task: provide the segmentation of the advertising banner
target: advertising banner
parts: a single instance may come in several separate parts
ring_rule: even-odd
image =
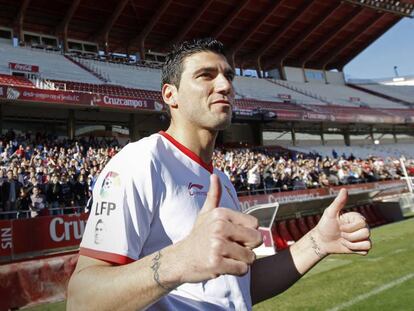
[[[1,238],[0,261],[8,261],[10,257],[17,259],[25,257],[26,255],[31,257],[42,256],[53,251],[68,248],[77,248],[80,242],[85,228],[88,215],[86,214],[74,215],[45,216],[29,219],[1,220],[0,225]]]
[[[90,106],[92,98],[91,94],[79,92],[52,90],[38,89],[34,88],[13,86],[0,85],[0,98],[11,100],[26,101],[38,103],[40,102],[44,103],[63,104],[72,104]]]
[[[1,220],[0,223],[0,258],[5,257],[11,257],[12,253],[12,249],[13,243],[12,238],[12,226],[11,221],[5,220]]]
[[[93,96],[92,105],[100,106],[102,107],[123,108],[137,110],[143,110],[160,111],[165,110],[164,104],[155,100],[149,99],[143,99],[130,97],[107,95],[98,94]]]
[[[9,68],[12,70],[23,72],[39,73],[39,66],[26,64],[22,64],[11,62],[9,62]]]

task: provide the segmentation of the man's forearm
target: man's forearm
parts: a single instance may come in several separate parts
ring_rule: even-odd
[[[80,262],[70,282],[68,290],[68,295],[67,310],[139,310],[145,308],[159,299],[166,294],[172,289],[180,285],[180,273],[173,250],[173,245],[160,251],[145,257],[133,263],[121,266],[103,265],[90,265],[89,263],[92,259],[85,257],[80,257],[82,262]]]
[[[274,255],[256,260],[252,266],[251,271],[251,289],[252,303],[254,304],[270,298],[281,293],[290,287],[326,255],[321,253],[317,239],[312,230],[303,237],[289,248]]]

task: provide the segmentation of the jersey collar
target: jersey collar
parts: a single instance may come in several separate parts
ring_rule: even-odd
[[[159,134],[165,138],[170,142],[183,153],[208,171],[212,174],[213,172],[213,168],[212,161],[208,164],[203,161],[199,156],[189,149],[176,140],[171,136],[165,132],[160,130]]]

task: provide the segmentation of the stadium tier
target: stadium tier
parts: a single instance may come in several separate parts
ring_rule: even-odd
[[[406,106],[400,104],[362,91],[343,85],[335,84],[305,83],[290,81],[277,81],[304,93],[315,94],[315,96],[319,96],[331,104],[335,105],[352,107],[367,106],[373,108],[406,108]]]
[[[9,43],[0,42],[0,73],[6,74],[10,74],[9,63],[15,63],[33,65],[39,66],[42,79],[53,79],[69,81],[76,81],[86,83],[100,83],[101,81],[91,73],[81,68],[63,56],[60,52],[56,52],[19,47],[14,47]]]
[[[374,84],[358,84],[357,86],[363,89],[388,96],[414,105],[414,86],[404,85],[396,85]]]
[[[279,102],[284,100],[299,103],[321,103],[313,98],[294,91],[288,88],[272,83],[265,79],[261,79],[250,77],[237,76],[234,80],[234,83],[236,91],[243,98],[247,98],[268,101],[275,101]]]

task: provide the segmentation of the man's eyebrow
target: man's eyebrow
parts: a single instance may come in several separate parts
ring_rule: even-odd
[[[197,75],[204,72],[217,72],[217,68],[213,67],[203,67],[199,69],[194,72],[194,75]]]
[[[197,76],[198,74],[206,72],[211,73],[215,73],[219,70],[215,67],[202,67],[194,72],[194,76]],[[232,79],[235,75],[235,71],[231,68],[227,68],[224,70],[224,74],[227,76],[231,76]]]

